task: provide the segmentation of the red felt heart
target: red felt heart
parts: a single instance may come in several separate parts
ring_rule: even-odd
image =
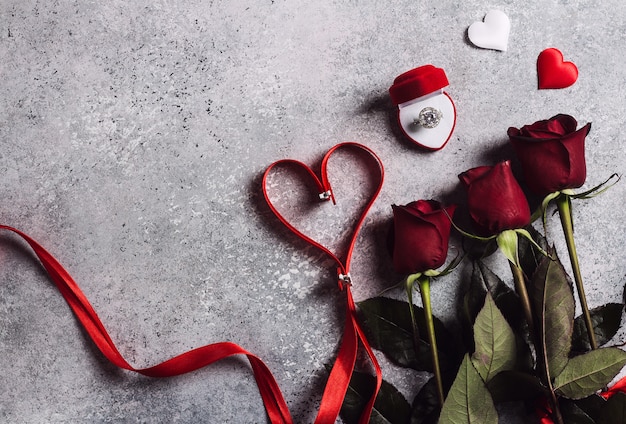
[[[575,83],[578,77],[578,70],[575,64],[571,62],[564,62],[563,55],[557,48],[548,48],[540,53],[537,60],[538,84],[539,89],[556,89],[569,87]]]
[[[380,159],[368,148],[357,143],[348,142],[334,146],[324,157],[321,164],[321,179],[307,164],[291,159],[279,160],[268,167],[263,177],[263,190],[266,201],[272,211],[282,223],[300,238],[329,255],[337,264],[342,274],[348,274],[351,256],[360,229],[370,208],[373,204],[382,187],[384,172]],[[344,162],[339,166],[334,166],[333,177],[342,176],[341,187],[333,191],[328,176],[328,165],[330,158],[341,148],[349,148],[366,155],[339,156]],[[338,193],[348,197],[336,214],[326,209],[320,213],[315,209],[310,207],[310,186],[315,186],[314,198],[321,200],[331,200],[335,206]],[[279,165],[288,167],[293,171],[301,171],[293,174],[273,172]],[[309,188],[308,193],[301,190],[305,185]],[[372,173],[372,158],[376,171]]]

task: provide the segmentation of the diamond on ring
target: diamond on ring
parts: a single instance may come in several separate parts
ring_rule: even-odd
[[[420,112],[417,118],[414,119],[414,124],[427,128],[431,129],[437,127],[441,121],[443,115],[441,111],[432,107],[424,107]]]

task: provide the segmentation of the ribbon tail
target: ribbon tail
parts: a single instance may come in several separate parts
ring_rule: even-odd
[[[222,342],[203,346],[184,353],[149,368],[137,369],[132,366],[122,357],[91,304],[71,276],[53,256],[37,242],[24,233],[12,227],[0,225],[0,229],[11,231],[27,242],[41,262],[50,277],[90,337],[105,357],[118,367],[150,377],[170,377],[191,372],[233,355],[246,355],[251,365],[255,379],[267,413],[272,424],[292,424],[293,422],[281,391],[271,372],[261,359],[231,342]]]
[[[294,424],[288,408],[281,391],[270,370],[261,359],[253,355],[248,355],[248,359],[251,363],[257,384],[269,418],[272,424]]]
[[[326,385],[315,424],[321,424],[334,423],[338,416],[349,385],[350,379],[355,366],[358,343],[357,335],[348,311],[345,324],[343,337],[339,351]]]
[[[2,225],[0,225],[0,229],[8,230],[16,234],[26,241],[32,249],[50,277],[70,307],[93,341],[105,357],[112,363],[121,368],[128,370],[134,370],[132,366],[125,360],[117,349],[101,321],[86,297],[70,275],[54,257],[49,252],[33,239],[24,233],[14,228]]]
[[[355,325],[358,335],[365,350],[374,368],[376,376],[376,384],[375,389],[368,402],[359,421],[359,424],[365,424],[369,423],[372,411],[373,411],[376,399],[380,390],[382,383],[382,371],[371,347],[358,323],[355,315]]]
[[[356,308],[350,288],[346,286],[347,313],[343,337],[337,358],[332,369],[323,394],[319,412],[314,424],[325,424],[335,422],[341,409],[355,366],[359,339],[360,339],[376,371],[376,387],[360,417],[359,424],[365,424],[369,422],[374,403],[382,383],[382,372],[373,352],[365,336],[356,319]]]

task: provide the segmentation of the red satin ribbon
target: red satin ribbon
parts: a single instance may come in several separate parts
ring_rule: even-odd
[[[546,398],[541,398],[537,401],[537,405],[535,411],[540,421],[540,424],[554,424],[554,421],[551,416],[552,412],[552,408]],[[626,393],[626,377],[623,377],[612,386],[606,390],[597,394],[607,400],[613,396],[618,393]]]
[[[129,364],[120,353],[87,298],[70,275],[54,257],[38,243],[20,230],[4,225],[0,225],[0,230],[7,230],[19,236],[29,244],[64,298],[97,347],[108,360],[120,368],[151,377],[170,377],[191,372],[233,355],[245,355],[249,361],[270,421],[274,424],[294,424],[281,391],[270,370],[260,358],[231,342],[221,342],[203,346],[184,353],[151,367],[138,369]],[[323,396],[315,424],[327,424],[334,423],[340,411],[355,363],[359,339],[372,362],[376,372],[376,387],[359,422],[364,424],[369,421],[374,402],[382,382],[382,373],[374,355],[357,321],[355,304],[351,294],[349,277],[341,277],[339,281],[346,294],[346,303],[347,315],[344,330],[344,334],[336,361],[331,371]],[[367,147],[354,143],[344,143],[334,147],[323,160],[321,183],[310,170],[324,192],[331,190],[326,173],[326,164],[331,153],[341,147],[351,147],[361,149],[371,154],[380,166],[380,183],[375,193],[358,222],[344,263],[326,248],[298,232],[276,211],[268,200],[269,205],[282,222],[298,235],[329,254],[338,263],[338,275],[349,276],[349,265],[357,234],[367,213],[381,189],[383,177],[383,168],[379,158]],[[300,163],[295,161],[286,160],[277,162],[269,167],[264,177],[263,191],[266,197],[265,182],[268,173],[276,164],[285,162]]]
[[[375,400],[382,383],[382,372],[374,354],[357,320],[355,304],[351,293],[350,264],[357,237],[367,214],[381,190],[384,178],[384,169],[381,161],[375,153],[367,147],[358,143],[348,142],[339,144],[330,149],[324,157],[321,164],[321,181],[308,166],[301,162],[290,159],[280,160],[270,165],[265,172],[263,179],[263,190],[265,198],[270,208],[280,221],[298,237],[324,252],[337,264],[338,282],[340,287],[346,294],[346,318],[343,337],[335,363],[332,369],[324,391],[320,407],[315,423],[319,424],[334,423],[339,413],[348,388],[351,376],[354,369],[358,347],[360,341],[371,361],[376,373],[376,387],[360,417],[359,424],[368,424],[373,409]],[[300,231],[285,218],[272,203],[266,188],[267,179],[272,169],[279,165],[295,166],[305,170],[318,187],[320,199],[336,201],[328,178],[327,169],[328,162],[333,153],[342,148],[349,148],[359,150],[368,154],[376,161],[379,173],[378,185],[357,221],[346,255],[343,261],[329,249]]]
[[[605,399],[609,399],[609,398],[617,393],[621,392],[622,393],[626,393],[626,377],[624,377],[618,381],[606,391],[600,393],[600,396],[604,397]]]
[[[86,297],[70,275],[50,253],[34,240],[24,233],[12,227],[0,225],[0,229],[7,230],[17,234],[29,244],[70,307],[93,341],[105,357],[118,367],[150,377],[169,377],[183,374],[197,370],[227,357],[235,355],[246,355],[249,361],[270,421],[274,424],[293,424],[292,419],[279,387],[269,369],[260,358],[231,342],[222,342],[203,346],[174,357],[164,362],[148,368],[138,369],[130,365],[119,352],[98,316]]]

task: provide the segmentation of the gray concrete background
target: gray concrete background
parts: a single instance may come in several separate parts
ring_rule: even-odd
[[[360,141],[378,152],[386,167],[386,183],[360,237],[352,268],[356,300],[373,296],[397,280],[382,247],[392,205],[422,198],[462,200],[456,174],[509,156],[505,129],[566,112],[593,125],[587,143],[588,187],[598,184],[614,172],[625,172],[626,8],[621,0],[458,2],[296,0],[218,1],[66,1],[4,0],[0,6],[0,222],[20,228],[45,245],[70,271],[95,307],[123,355],[137,367],[148,366],[200,345],[230,339],[260,356],[274,372],[297,422],[312,422],[325,380],[324,364],[333,360],[342,324],[342,298],[336,287],[333,266],[321,255],[298,242],[278,224],[264,204],[260,189],[261,172],[274,160],[289,157],[315,164],[329,147],[341,141]],[[0,421],[13,423],[144,422],[265,423],[263,406],[250,372],[243,360],[228,360],[192,374],[166,380],[151,380],[114,369],[92,346],[56,290],[20,242],[3,233],[0,246]],[[448,91],[457,105],[458,123],[452,139],[442,151],[428,154],[403,141],[395,125],[387,90],[396,75],[427,62],[445,68],[451,83]],[[625,181],[603,196],[575,204],[576,235],[591,306],[621,299],[625,269]],[[555,46],[580,68],[578,83],[564,90],[537,90],[535,63],[540,50]],[[513,23],[507,53],[475,48],[466,41],[466,28],[493,8],[505,11]],[[460,270],[433,289],[435,313],[450,318]],[[409,396],[425,377],[395,370],[383,360],[386,374]],[[317,237],[335,241],[348,206],[337,208],[330,226],[310,226]],[[338,160],[335,176],[348,166]],[[492,267],[507,270],[497,257]],[[550,220],[555,235],[559,235],[557,221]]]

